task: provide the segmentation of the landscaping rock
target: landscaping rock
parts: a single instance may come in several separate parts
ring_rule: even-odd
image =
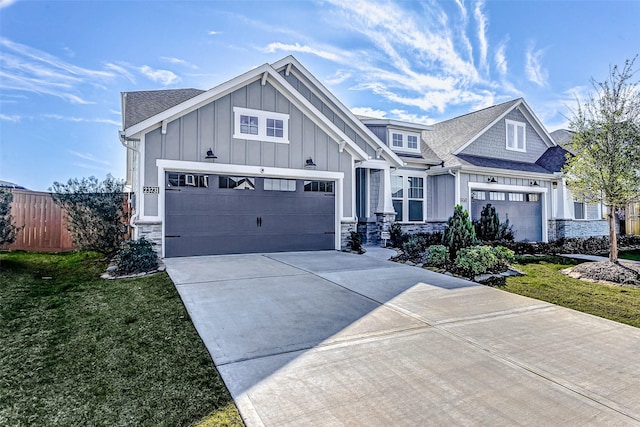
[[[592,262],[584,263],[572,268],[561,270],[562,273],[570,277],[582,280],[597,282],[603,282],[626,286],[640,287],[640,265],[631,263],[615,263],[608,261],[603,261],[599,262]]]

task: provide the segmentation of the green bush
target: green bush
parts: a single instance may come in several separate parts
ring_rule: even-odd
[[[489,273],[499,273],[505,271],[515,259],[514,252],[504,247],[476,246],[475,247],[465,248],[461,249],[455,259],[454,264],[454,270],[459,274],[472,279],[477,275]]]
[[[0,247],[14,243],[17,234],[22,229],[17,227],[13,224],[13,218],[11,214],[11,204],[13,200],[13,195],[9,190],[0,189]]]
[[[125,239],[128,228],[125,209],[124,181],[113,177],[109,174],[104,181],[99,181],[95,176],[79,179],[69,179],[67,184],[55,182],[50,190],[55,203],[63,207],[67,221],[67,227],[77,248],[83,250],[100,252],[109,256],[117,251],[121,243]]]
[[[401,225],[397,222],[391,223],[390,232],[390,238],[392,247],[400,248],[407,239],[407,235],[403,231]]]
[[[407,240],[407,241],[402,244],[402,249],[405,254],[409,259],[413,259],[420,258],[424,252],[426,248],[426,243],[424,237],[417,235],[410,235]]]
[[[449,248],[450,258],[454,261],[459,250],[476,244],[476,238],[475,231],[470,219],[468,212],[460,205],[455,206],[453,216],[449,218],[448,223],[443,236],[442,243]]]
[[[131,240],[123,242],[115,258],[116,269],[117,273],[122,275],[139,273],[153,271],[158,268],[158,257],[150,242],[143,238],[137,240]]]
[[[351,250],[355,252],[361,253],[363,252],[362,247],[362,237],[359,233],[355,231],[351,231],[347,243]]]
[[[483,241],[488,241],[505,240],[510,241],[514,240],[514,235],[508,219],[503,223],[500,222],[499,216],[495,209],[491,204],[486,204],[481,211],[481,218],[473,223],[477,238]]]
[[[442,245],[432,245],[427,248],[424,258],[425,264],[429,266],[438,268],[442,268],[446,267],[449,257],[448,249]]]

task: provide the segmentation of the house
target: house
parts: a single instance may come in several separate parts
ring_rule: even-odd
[[[349,232],[358,230],[368,242],[377,243],[393,221],[399,221],[408,232],[441,230],[456,203],[464,205],[476,218],[485,203],[495,204],[503,219],[508,216],[519,240],[545,240],[558,237],[559,221],[572,221],[564,199],[567,195],[559,168],[564,160],[564,153],[521,98],[430,126],[399,121],[356,116],[294,58],[289,56],[274,63],[262,65],[209,90],[187,89],[121,93],[123,124],[120,139],[127,150],[127,183],[131,193],[133,235],[153,241],[163,257],[236,253],[339,249],[346,247]]]

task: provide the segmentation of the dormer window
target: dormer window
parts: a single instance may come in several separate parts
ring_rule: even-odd
[[[388,138],[389,144],[392,149],[396,151],[409,152],[419,152],[419,144],[420,134],[392,129],[393,130],[389,130]]]
[[[526,123],[520,122],[510,120],[506,120],[506,150],[526,152]]]
[[[234,133],[233,138],[237,139],[248,140],[263,141],[281,143],[289,143],[288,136],[288,125],[289,115],[285,114],[267,111],[249,109],[241,107],[234,107]]]

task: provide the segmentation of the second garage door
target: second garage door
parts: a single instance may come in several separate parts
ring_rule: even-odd
[[[515,241],[542,241],[542,208],[541,195],[538,193],[521,193],[509,192],[476,190],[472,192],[471,209],[471,216],[474,221],[479,220],[483,209],[485,205],[490,204],[495,207],[501,222],[505,222],[508,219],[514,233]]]
[[[165,186],[165,257],[312,250],[335,249],[335,182],[329,181],[272,178],[167,172]]]

